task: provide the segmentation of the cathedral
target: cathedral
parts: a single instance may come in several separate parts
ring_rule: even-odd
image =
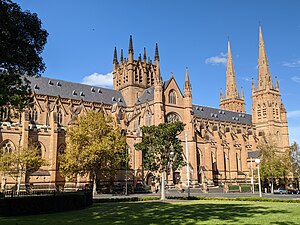
[[[156,43],[154,61],[147,57],[146,49],[136,59],[134,52],[132,37],[130,36],[127,59],[121,49],[119,58],[116,48],[114,49],[113,64],[113,89],[109,89],[43,77],[38,78],[30,77],[31,87],[33,95],[33,104],[25,110],[17,120],[9,121],[4,115],[0,124],[0,148],[10,151],[16,150],[18,146],[26,146],[30,142],[34,142],[39,146],[43,158],[47,160],[48,164],[32,174],[29,181],[33,186],[46,184],[55,187],[64,186],[68,182],[60,175],[58,157],[64,152],[66,129],[72,122],[77,115],[84,114],[89,110],[101,111],[106,115],[112,115],[120,126],[126,136],[130,158],[129,173],[128,179],[135,186],[142,181],[149,185],[153,180],[153,174],[143,170],[142,165],[142,154],[134,149],[134,144],[142,140],[141,127],[180,120],[185,124],[185,131],[178,137],[182,142],[184,158],[188,161],[188,165],[167,175],[166,179],[169,185],[175,186],[179,184],[186,185],[189,178],[191,185],[196,187],[203,184],[214,186],[226,183],[238,184],[243,183],[248,183],[251,177],[252,157],[257,157],[257,146],[262,136],[267,135],[273,137],[280,149],[284,150],[289,147],[288,125],[285,107],[281,99],[278,81],[273,82],[268,63],[261,27],[259,27],[259,38],[258,75],[256,84],[252,80],[252,114],[246,114],[245,109],[244,92],[237,89],[236,78],[230,44],[228,40],[228,56],[226,74],[226,91],[220,93],[220,109],[193,104],[192,93],[192,85],[190,81],[188,69],[186,69],[185,80],[183,90],[178,86],[173,74],[169,80],[163,81],[160,69],[160,59],[158,46]],[[14,181],[0,172],[1,182],[1,187],[14,185]],[[122,171],[115,177],[116,181],[123,182],[125,178]],[[86,183],[86,178],[78,177],[76,183]]]

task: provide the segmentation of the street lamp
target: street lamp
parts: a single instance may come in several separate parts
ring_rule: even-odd
[[[258,170],[258,175],[259,189],[259,196],[262,197],[261,187],[260,176],[260,162],[261,162],[259,158],[255,159],[255,162],[257,166]]]
[[[186,131],[185,136],[186,152],[187,169],[187,185],[188,197],[190,197],[190,174],[189,159],[188,144],[188,135]]]

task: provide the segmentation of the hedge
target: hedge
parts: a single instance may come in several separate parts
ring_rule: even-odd
[[[41,196],[30,196],[18,197],[0,198],[0,216],[8,216],[25,215],[45,213],[59,212],[71,210],[82,209],[92,205],[93,202],[92,197],[92,191],[77,191],[79,192],[67,193],[63,193],[55,195]]]

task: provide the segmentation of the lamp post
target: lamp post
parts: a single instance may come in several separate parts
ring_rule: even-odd
[[[254,195],[255,190],[254,192],[254,178],[253,167],[252,163],[253,161],[251,156],[250,161],[251,159],[251,165],[250,163],[251,167],[251,180],[252,192]]]
[[[258,172],[258,176],[259,190],[259,196],[262,197],[261,187],[260,176],[260,159],[258,158],[256,159],[255,160],[256,165],[257,163]]]
[[[187,169],[187,192],[189,198],[190,196],[190,174],[189,159],[188,144],[188,136],[186,131],[185,136],[186,152]]]

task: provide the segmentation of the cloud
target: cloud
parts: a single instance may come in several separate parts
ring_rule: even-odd
[[[296,76],[294,76],[290,79],[292,79],[292,81],[299,83],[300,83],[300,77]]]
[[[289,111],[288,110],[287,115],[289,119],[292,118],[300,118],[300,110],[296,110],[292,111]]]
[[[112,87],[113,85],[113,77],[112,72],[110,73],[104,74],[94,73],[90,75],[86,76],[83,78],[81,83],[89,85],[97,86],[108,87]]]
[[[216,65],[220,64],[224,64],[222,65],[226,66],[227,60],[227,54],[226,54],[222,52],[219,55],[215,56],[205,59],[205,63],[208,64]]]
[[[300,67],[300,59],[296,60],[295,60],[291,62],[284,62],[283,65],[284,66],[292,68]]]
[[[292,144],[295,140],[299,145],[300,141],[300,126],[290,127],[289,125],[289,130],[290,144]]]
[[[242,80],[248,82],[252,82],[252,78],[246,77],[242,77]]]

